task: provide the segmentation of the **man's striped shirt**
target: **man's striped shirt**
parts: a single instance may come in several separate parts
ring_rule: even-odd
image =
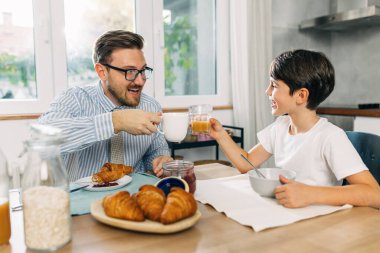
[[[114,136],[114,132],[112,120],[112,111],[116,109],[139,109],[150,112],[158,112],[162,111],[160,104],[154,98],[142,93],[139,105],[135,107],[123,106],[117,107],[105,96],[100,81],[96,86],[74,87],[70,88],[52,102],[48,111],[39,118],[39,123],[51,125],[62,129],[65,137],[65,143],[61,145],[62,160],[67,170],[69,180],[73,181],[83,177],[89,176],[99,171],[104,163],[109,162],[110,156],[110,138]],[[136,171],[145,171],[152,170],[152,162],[155,157],[162,155],[170,155],[169,148],[162,134],[156,133],[149,135],[132,135],[123,131],[124,143],[124,164],[134,167]]]

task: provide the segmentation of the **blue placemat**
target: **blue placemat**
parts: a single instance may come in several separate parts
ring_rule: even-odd
[[[158,177],[142,174],[133,173],[129,176],[132,176],[132,181],[124,187],[111,191],[106,191],[98,192],[82,190],[77,191],[70,194],[71,215],[81,215],[90,213],[91,203],[97,200],[101,199],[105,196],[123,190],[127,190],[132,194],[138,191],[139,187],[145,184],[150,184],[154,185],[159,179]],[[70,190],[79,186],[71,182]]]

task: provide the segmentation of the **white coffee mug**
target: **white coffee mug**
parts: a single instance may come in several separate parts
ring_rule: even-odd
[[[165,139],[171,142],[180,142],[186,137],[189,124],[189,118],[188,113],[163,113],[162,120],[162,129],[164,133]]]

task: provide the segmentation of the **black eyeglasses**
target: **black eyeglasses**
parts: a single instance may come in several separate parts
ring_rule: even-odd
[[[153,69],[149,67],[145,67],[145,68],[140,70],[136,69],[123,69],[107,64],[101,64],[115,70],[120,71],[125,73],[125,79],[129,81],[134,81],[140,73],[143,80],[149,79],[150,78],[153,71]]]

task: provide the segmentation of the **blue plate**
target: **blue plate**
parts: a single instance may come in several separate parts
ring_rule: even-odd
[[[168,195],[172,187],[178,187],[183,189],[188,192],[189,192],[189,187],[186,181],[178,177],[177,177],[172,176],[161,179],[154,185],[164,191],[165,195]]]

